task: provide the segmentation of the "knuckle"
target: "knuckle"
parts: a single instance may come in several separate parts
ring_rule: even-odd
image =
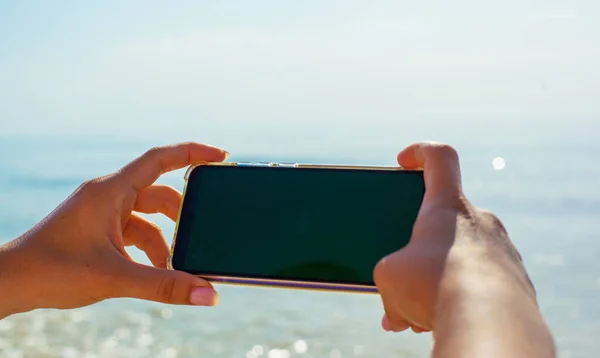
[[[537,290],[533,282],[530,277],[526,272],[525,274],[525,278],[527,283],[530,287],[532,290],[534,297],[538,298],[537,297]]]
[[[149,224],[152,230],[157,234],[162,236],[163,232],[160,226],[157,224],[153,222],[149,222]]]
[[[163,158],[167,151],[170,147],[168,146],[155,146],[147,151],[143,156],[146,161],[154,163],[159,166],[159,169],[163,172],[168,169],[163,160]]]
[[[178,197],[180,196],[180,192],[177,189],[170,185],[163,185],[164,190],[170,195],[172,195]]]
[[[97,186],[97,181],[94,179],[90,180],[87,180],[83,182],[80,186],[80,189],[83,191],[88,191]]]
[[[150,237],[148,236],[144,236],[136,245],[139,249],[143,250],[147,250],[153,246],[153,244],[154,240]]]
[[[448,144],[444,143],[436,143],[434,144],[430,144],[429,149],[437,156],[447,159],[455,160],[458,159],[458,153],[455,148]]]
[[[373,270],[373,280],[375,284],[380,290],[385,287],[387,281],[386,278],[388,275],[388,270],[385,258],[378,262]]]
[[[143,155],[143,157],[150,158],[152,158],[151,159],[156,157],[159,156],[163,149],[164,148],[160,146],[156,146],[147,150]]]
[[[84,181],[79,187],[76,191],[85,195],[93,195],[97,193],[101,190],[102,186],[102,178],[95,178],[93,179]]]
[[[384,289],[388,286],[399,279],[398,271],[396,267],[397,261],[394,265],[392,262],[394,260],[398,261],[395,253],[394,253],[381,259],[375,266],[373,270],[373,278],[376,285],[381,288],[382,286]]]
[[[160,282],[157,291],[157,297],[160,302],[167,303],[174,303],[175,292],[176,284],[176,279],[173,277],[163,277]]]
[[[151,248],[157,244],[162,239],[163,235],[162,229],[156,224],[152,222],[148,222],[149,227],[145,230],[147,231],[141,233],[141,238],[136,245],[139,249],[143,250],[147,250]]]
[[[500,218],[495,214],[489,210],[484,209],[480,209],[480,215],[484,220],[489,227],[496,230],[500,230],[501,232],[506,234],[507,232],[506,228]]]
[[[181,194],[178,190],[173,187],[169,185],[160,184],[156,184],[154,189],[156,194],[156,196],[158,196],[165,200],[169,200],[180,199],[178,198],[182,195]]]
[[[375,266],[373,272],[373,277],[376,284],[377,285],[383,284],[385,282],[384,278],[386,275],[387,267],[386,258],[384,258],[378,262]]]
[[[505,226],[498,216],[488,210],[483,210],[479,209],[479,217],[483,224],[490,233],[495,236],[498,236],[502,239],[498,242],[502,243],[502,246],[509,256],[521,264],[523,262],[523,258],[521,254],[517,248],[511,240],[510,240],[508,232]]]

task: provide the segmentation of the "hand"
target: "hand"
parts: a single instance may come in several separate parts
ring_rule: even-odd
[[[476,265],[479,259],[484,260],[499,257],[498,263],[535,299],[535,292],[522,264],[521,256],[511,242],[500,220],[491,213],[474,207],[463,194],[461,186],[461,178],[458,155],[454,149],[444,144],[422,143],[409,146],[398,155],[398,164],[407,169],[423,168],[426,191],[422,206],[414,227],[410,243],[404,248],[381,260],[374,270],[374,278],[382,297],[386,314],[381,322],[384,330],[401,331],[411,328],[417,333],[435,330],[439,290],[445,279],[459,268],[469,265]]]
[[[172,187],[153,184],[163,173],[203,161],[223,161],[228,153],[218,148],[192,143],[154,148],[115,173],[86,182],[46,218],[16,240],[0,248],[0,305],[6,310],[5,315],[40,308],[57,308],[64,309],[85,306],[113,297],[128,297],[174,304],[214,305],[218,297],[208,282],[187,273],[166,270],[169,247],[158,226],[144,218],[138,213],[161,213],[176,221],[182,195]],[[144,251],[154,267],[133,262],[124,247],[133,245]]]

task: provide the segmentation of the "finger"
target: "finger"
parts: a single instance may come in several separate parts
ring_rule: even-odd
[[[375,267],[373,277],[382,301],[389,325],[390,330],[395,331],[405,330],[410,327],[429,328],[432,321],[430,308],[434,306],[435,294],[425,296],[416,292],[431,292],[428,281],[423,280],[423,275],[414,275],[415,272],[430,270],[423,258],[419,258],[419,254],[407,247],[380,260]]]
[[[166,265],[169,254],[169,247],[163,235],[161,230],[157,225],[146,219],[136,214],[131,214],[123,231],[124,242],[126,246],[134,245],[139,249],[145,252],[149,259],[155,267],[166,268]]]
[[[138,191],[152,184],[163,174],[170,171],[178,169],[200,162],[219,162],[225,160],[228,155],[228,153],[222,149],[207,145],[191,142],[159,147],[151,149],[135,160],[127,165],[120,171],[119,176]]]
[[[182,195],[179,191],[172,187],[165,185],[151,185],[139,191],[133,210],[139,212],[150,214],[157,213],[162,213],[174,221],[176,221],[181,203]]]
[[[461,175],[458,155],[455,149],[448,145],[431,142],[424,142],[411,145],[399,153],[397,158],[399,165],[407,169],[423,168],[426,190],[436,194],[445,192],[453,195],[461,191]]]
[[[429,332],[429,330],[416,326],[411,326],[411,330],[416,333],[418,334],[420,333]]]
[[[420,333],[423,331],[418,328],[414,326],[411,326],[411,330],[415,333]]]
[[[398,319],[396,320],[392,323],[388,317],[388,316],[384,314],[382,320],[381,324],[383,329],[386,331],[400,332],[405,330],[411,327],[410,323],[402,319]]]
[[[182,305],[213,306],[218,304],[219,299],[218,295],[209,282],[184,272],[157,268],[143,265],[133,262],[124,260],[119,268],[121,273],[114,294],[120,297],[125,297],[134,298],[170,304]]]

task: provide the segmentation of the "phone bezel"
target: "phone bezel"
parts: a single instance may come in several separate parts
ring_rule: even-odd
[[[215,283],[243,286],[281,288],[308,290],[372,294],[378,292],[377,287],[373,285],[337,283],[329,282],[319,282],[295,280],[269,279],[250,277],[219,275],[211,275],[195,274],[199,277]],[[312,169],[333,169],[356,170],[387,171],[422,171],[422,168],[412,169],[406,169],[401,167],[383,166],[328,165],[312,164],[303,164],[297,163],[291,164],[283,163],[241,162],[200,162],[188,167],[184,176],[184,187],[182,197],[182,202],[179,209],[171,246],[170,254],[167,261],[167,268],[174,271],[173,261],[177,244],[177,236],[180,225],[182,212],[189,183],[189,179],[193,170],[201,166],[223,166],[256,167]]]

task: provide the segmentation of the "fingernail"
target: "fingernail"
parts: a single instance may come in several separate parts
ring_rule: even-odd
[[[388,332],[392,330],[391,327],[391,325],[387,316],[385,314],[382,319],[382,320],[381,324],[383,329]]]
[[[224,150],[225,158],[224,156],[224,161],[228,159],[230,155],[230,154],[229,152]]]
[[[219,298],[217,293],[214,289],[210,288],[202,287],[197,287],[192,290],[190,296],[190,304],[198,306],[214,306],[218,304]]]

